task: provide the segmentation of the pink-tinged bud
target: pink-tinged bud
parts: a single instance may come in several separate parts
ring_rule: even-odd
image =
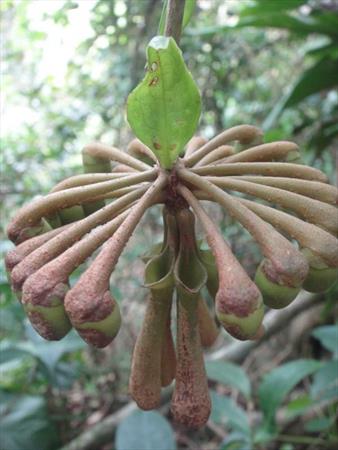
[[[96,291],[88,286],[82,286],[81,283],[77,283],[76,286],[69,291],[65,299],[65,305],[66,311],[73,326],[82,338],[89,344],[101,349],[111,343],[118,333],[121,325],[121,318],[119,306],[116,301],[112,296],[109,290],[105,290],[104,292]]]
[[[22,297],[22,303],[32,325],[39,334],[44,338],[48,340],[60,340],[71,330],[71,324],[65,312],[63,303],[65,295],[69,288],[68,280],[56,278],[54,272],[50,272],[41,277],[41,273],[36,273],[30,276],[24,283]]]

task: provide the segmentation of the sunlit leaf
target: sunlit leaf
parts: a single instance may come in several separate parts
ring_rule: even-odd
[[[147,48],[147,73],[144,79],[129,95],[127,105],[127,119],[136,136],[152,150],[159,160],[162,167],[169,169],[181,153],[185,145],[195,132],[201,112],[201,99],[196,85],[190,73],[187,69],[180,50],[173,39],[161,36],[157,36],[151,40]]]

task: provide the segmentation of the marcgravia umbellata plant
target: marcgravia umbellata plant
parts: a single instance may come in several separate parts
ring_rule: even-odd
[[[336,280],[338,263],[338,232],[337,190],[321,171],[302,164],[298,145],[288,141],[264,143],[263,133],[255,126],[241,125],[228,129],[208,141],[194,135],[201,113],[201,99],[194,80],[187,69],[178,45],[183,14],[184,0],[170,0],[167,7],[165,33],[152,39],[147,48],[147,68],[145,78],[128,97],[127,119],[137,138],[131,141],[126,151],[98,143],[89,144],[82,151],[84,174],[72,176],[57,184],[48,195],[37,199],[22,208],[9,223],[8,236],[17,245],[5,258],[14,292],[18,295],[30,321],[40,335],[49,340],[61,340],[73,327],[88,344],[101,348],[112,342],[121,327],[121,317],[118,305],[110,291],[110,278],[125,246],[147,209],[157,204],[163,204],[163,242],[152,248],[145,262],[144,284],[148,290],[147,304],[143,325],[134,347],[130,379],[130,393],[141,409],[149,410],[159,406],[161,388],[175,381],[171,407],[175,421],[193,428],[203,427],[209,416],[211,406],[201,347],[211,345],[217,337],[218,327],[200,292],[205,285],[213,299],[217,322],[237,340],[255,339],[265,333],[262,324],[265,306],[282,309],[291,303],[302,288],[312,292],[326,291]],[[214,219],[207,214],[200,200],[215,202],[244,227],[258,244],[263,256],[254,280],[249,277],[223,237]],[[70,274],[100,248],[99,252],[73,287],[69,283]],[[171,309],[174,298],[177,304],[177,335],[174,343],[171,327]],[[195,226],[197,220],[202,225],[208,249],[196,239]],[[183,23],[187,21],[190,12],[186,9]]]

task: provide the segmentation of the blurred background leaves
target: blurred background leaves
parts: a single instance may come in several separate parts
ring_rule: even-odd
[[[3,231],[15,210],[29,199],[46,192],[64,177],[81,172],[81,147],[96,139],[125,149],[131,135],[124,118],[126,96],[144,76],[145,46],[157,30],[162,8],[162,0],[2,0],[1,5],[1,218],[0,250],[2,254],[12,248]],[[338,6],[335,0],[197,0],[195,11],[181,41],[184,58],[198,85],[204,101],[199,133],[208,138],[226,128],[243,123],[264,127],[267,142],[274,139],[292,140],[299,143],[305,162],[322,169],[334,182],[338,127]],[[113,290],[122,310],[124,326],[116,341],[104,351],[97,351],[83,345],[74,333],[61,342],[49,343],[42,341],[26,322],[20,305],[12,295],[2,264],[0,268],[1,374],[1,402],[2,450],[54,450],[128,403],[127,384],[131,353],[143,314],[145,292],[141,289],[143,265],[137,258],[159,234],[161,225],[157,208],[147,214],[123,255],[113,278]],[[264,426],[264,413],[275,416],[283,405],[283,415],[305,423],[304,433],[320,448],[322,444],[316,437],[335,443],[337,431],[332,420],[335,414],[332,400],[337,399],[337,328],[332,325],[337,290],[326,294],[326,310],[315,318],[324,324],[312,333],[313,323],[284,358],[275,357],[276,348],[289,348],[289,333],[266,346],[258,356],[259,366],[247,358],[241,367],[225,361],[207,363],[214,404],[210,427],[194,434],[180,430],[158,414],[128,417],[119,427],[116,442],[112,430],[110,442],[97,446],[98,450],[127,448],[124,440],[140,426],[147,437],[153,437],[152,427],[163,433],[163,442],[174,442],[179,448],[204,449],[304,449],[308,443],[278,441],[279,430]],[[210,209],[214,217],[222,222],[222,230],[245,267],[253,274],[260,257],[248,236],[221,211]],[[284,387],[285,396],[274,406],[267,401],[269,394],[263,389],[279,376],[279,386],[291,377],[290,368],[314,363],[311,369]],[[309,419],[305,416],[319,398],[331,401],[325,412]],[[165,408],[161,414],[171,420]],[[256,418],[262,427],[255,430]],[[230,341],[225,335],[222,344]]]

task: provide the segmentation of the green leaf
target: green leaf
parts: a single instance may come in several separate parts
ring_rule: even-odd
[[[286,417],[289,419],[294,418],[301,415],[308,409],[312,406],[314,402],[313,401],[308,394],[305,394],[291,401],[287,404],[286,411]]]
[[[15,396],[6,394],[5,396],[1,395],[2,403],[2,407],[0,424],[1,448],[7,450],[39,449],[40,450],[51,450],[58,447],[58,440],[55,428],[48,418],[46,403],[42,397],[36,396]]]
[[[338,71],[338,59],[334,60],[324,57],[318,61],[311,67],[303,73],[299,79],[294,84],[286,95],[282,97],[280,101],[275,106],[264,122],[263,129],[267,129],[271,128],[283,110],[300,102],[311,95],[315,94],[327,89],[330,89],[338,85],[338,79],[337,75]]]
[[[136,136],[154,152],[163,168],[170,169],[182,151],[185,145],[195,132],[201,112],[201,99],[196,85],[184,62],[181,51],[172,38],[157,36],[152,39],[147,48],[147,73],[143,81],[129,95],[127,103],[127,119]]]
[[[328,430],[334,423],[335,421],[335,417],[319,417],[321,418],[316,418],[311,420],[305,424],[305,427],[304,427],[306,431],[312,433],[316,433]]]
[[[335,354],[337,354],[338,350],[337,346],[338,338],[338,324],[334,324],[336,325],[327,325],[316,328],[312,333],[312,337],[313,336],[318,340],[319,340],[322,346],[329,351]]]
[[[185,0],[185,4],[183,17],[182,24],[182,31],[186,26],[190,20],[196,5],[196,0]],[[163,6],[158,29],[158,33],[159,35],[163,35],[164,34],[165,26],[166,15],[168,2],[169,1],[165,0]]]
[[[239,432],[248,438],[249,438],[250,434],[250,427],[248,417],[245,411],[240,407],[235,404],[233,400],[225,396],[218,394],[215,390],[210,390],[210,394],[212,402],[212,407],[210,419],[216,423],[222,425],[227,424],[231,428]]]
[[[275,1],[267,0],[256,0],[256,2],[254,5],[246,7],[240,12],[240,16],[242,17],[250,15],[259,14],[267,14],[286,10],[290,10],[295,9],[307,2],[307,0],[273,0]]]
[[[264,377],[259,387],[259,401],[267,423],[273,425],[276,411],[279,406],[290,391],[305,377],[315,372],[322,367],[321,363],[317,361],[309,359],[300,359],[295,361],[287,363],[273,370]]]
[[[175,450],[176,446],[173,431],[168,421],[156,412],[152,412],[136,411],[127,417],[117,428],[115,443],[116,450],[135,450],[139,449],[146,450]]]
[[[314,375],[313,382],[311,386],[310,391],[311,395],[314,400],[338,399],[338,360],[334,360],[328,362]]]
[[[229,362],[217,361],[206,361],[206,369],[208,377],[213,380],[217,381],[223,384],[228,385],[237,389],[247,398],[251,397],[250,396],[250,381],[246,374],[242,368],[234,364]]]
[[[242,434],[237,432],[234,432],[229,434],[223,442],[220,448],[220,450],[252,450],[252,446],[249,438],[249,440],[248,441],[248,437]]]

